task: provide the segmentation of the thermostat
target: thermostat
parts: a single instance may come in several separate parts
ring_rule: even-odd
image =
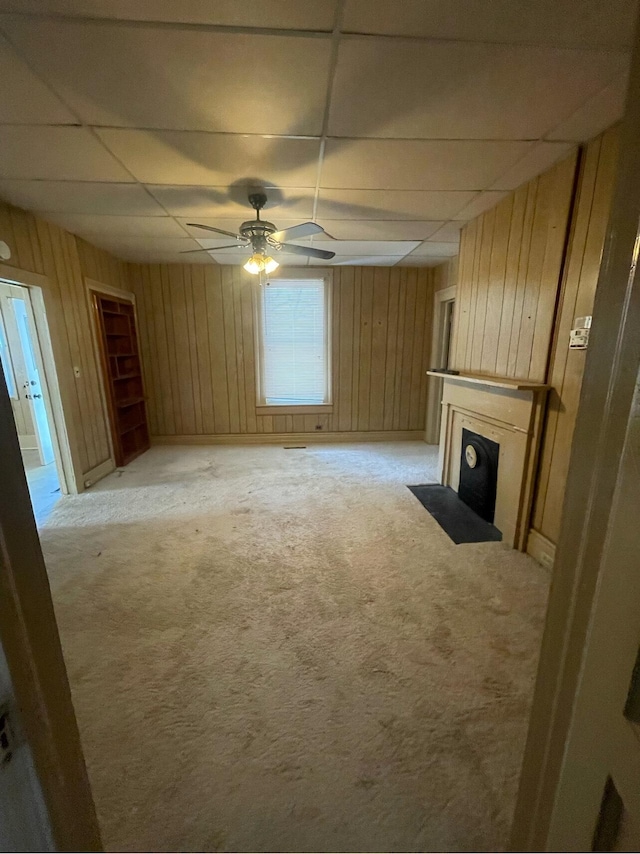
[[[569,349],[586,349],[588,345],[589,335],[593,316],[575,317],[574,325],[570,333]]]

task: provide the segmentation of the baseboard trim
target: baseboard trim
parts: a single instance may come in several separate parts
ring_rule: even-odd
[[[82,484],[84,489],[91,487],[98,481],[115,470],[115,465],[113,459],[109,459],[83,474],[82,479]]]
[[[553,568],[555,558],[556,546],[546,537],[533,529],[530,529],[528,536],[526,549],[527,553],[543,566],[549,569]]]
[[[37,450],[37,443],[35,434],[27,434],[18,436],[20,449],[23,450]]]
[[[165,435],[151,437],[151,443],[155,445],[242,445],[312,443],[377,442],[388,441],[424,441],[424,431],[420,430],[406,431],[319,432],[244,434]]]

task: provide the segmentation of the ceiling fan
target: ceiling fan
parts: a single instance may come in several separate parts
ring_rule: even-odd
[[[243,267],[251,274],[272,273],[279,265],[269,252],[282,252],[327,260],[334,258],[336,253],[330,251],[288,243],[289,239],[298,239],[320,233],[327,234],[322,227],[312,222],[306,222],[278,231],[273,223],[260,219],[260,212],[267,202],[267,196],[263,193],[253,193],[248,196],[249,202],[256,212],[256,219],[243,222],[237,234],[224,230],[196,223],[188,223],[189,226],[224,235],[236,239],[236,243],[210,249],[186,250],[183,254],[206,251],[211,252],[232,248],[251,249],[252,255]]]

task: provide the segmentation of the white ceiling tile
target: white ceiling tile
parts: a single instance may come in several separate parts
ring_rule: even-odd
[[[411,257],[420,256],[426,256],[442,258],[443,257],[452,257],[458,254],[460,244],[452,242],[447,242],[425,241],[411,253]]]
[[[435,267],[450,260],[450,256],[446,257],[410,255],[403,258],[396,266],[417,267]]]
[[[181,265],[190,264],[212,264],[216,263],[207,252],[190,255],[184,255],[177,252],[165,252],[160,249],[152,250],[137,249],[132,247],[123,247],[122,251],[111,250],[114,255],[122,260],[134,263],[145,264],[176,264]]]
[[[617,77],[615,81],[591,98],[574,113],[563,121],[545,136],[548,140],[570,140],[578,142],[589,140],[622,118],[624,112],[628,78],[628,74],[622,74]]]
[[[0,179],[0,196],[13,204],[33,211],[78,214],[130,215],[137,216],[164,216],[166,211],[139,185],[133,184],[77,182],[71,181],[44,181],[6,180]]]
[[[354,256],[345,256],[341,255],[329,261],[325,261],[320,259],[309,259],[309,266],[393,266],[404,259],[402,255],[393,256],[372,254],[370,255],[363,254]]]
[[[104,181],[124,182],[133,180],[127,172],[87,129],[77,127],[21,126],[3,126],[0,132],[0,176],[18,179],[23,178],[34,179]]]
[[[77,119],[51,91],[48,87],[37,78],[14,52],[5,39],[0,36],[0,79],[3,83],[0,87],[0,123],[5,124],[21,123],[42,124],[77,124]]]
[[[246,220],[253,219],[255,214],[247,199],[247,190],[242,187],[235,188],[203,186],[172,186],[148,185],[147,188],[163,207],[172,215],[207,224],[216,224],[213,220],[220,218],[236,221],[236,227]],[[295,218],[297,222],[310,218],[313,213],[313,192],[307,189],[288,188],[282,191],[271,189],[266,190],[268,201],[262,213],[264,219],[275,220],[277,225],[280,220]]]
[[[218,251],[222,250],[237,254],[247,249],[251,250],[250,244],[243,245],[242,241],[236,240],[230,237],[226,238],[222,236],[216,238],[212,235],[209,237],[197,237],[196,241],[203,249],[214,249]],[[228,250],[223,247],[233,247]]]
[[[239,182],[268,187],[315,187],[320,140],[274,138],[194,132],[170,132],[102,129],[97,132],[106,145],[137,179],[148,184],[188,185],[201,184],[223,187]]]
[[[479,190],[487,188],[509,166],[521,159],[531,144],[527,142],[472,141],[466,140],[444,141],[368,140],[331,139],[327,141],[320,186],[324,188],[379,189],[448,191]]]
[[[350,241],[313,239],[313,247],[324,250],[332,251],[339,255],[355,256],[360,255],[389,255],[402,256],[409,253],[419,245],[419,241]]]
[[[312,30],[331,30],[335,12],[336,0],[261,0],[258,17],[253,3],[240,3],[235,0],[180,0],[155,0],[151,3],[147,0],[0,0],[0,10],[20,12],[47,12],[56,14],[127,20],[207,24],[220,26]]]
[[[476,192],[468,191],[439,192],[426,191],[351,190],[330,189],[321,189],[319,194],[318,217],[321,223],[327,220],[402,220],[448,220],[456,214],[476,196]]]
[[[235,218],[197,218],[200,224],[221,229],[236,234],[242,222],[254,218],[249,211],[245,217],[240,216]],[[196,239],[200,240],[206,237],[207,231],[188,224],[193,223],[193,219],[189,217],[180,217],[176,219],[184,229]],[[297,219],[285,220],[277,216],[277,228],[281,230],[299,224],[301,220]],[[268,219],[265,212],[263,212],[263,219]],[[212,232],[209,236],[214,239],[216,237]]]
[[[477,194],[473,200],[455,216],[455,220],[467,221],[476,217],[495,206],[504,198],[509,194],[506,192],[488,191]]]
[[[629,45],[633,42],[635,0],[608,0],[605,8],[600,0],[498,0],[488,3],[484,0],[417,0],[347,0],[343,21],[343,31],[348,32],[371,33],[472,41],[519,43],[536,43],[580,46]]]
[[[494,190],[512,190],[547,170],[555,163],[567,155],[574,147],[573,143],[549,142],[543,142],[537,144],[527,152],[523,158],[504,172],[494,183],[490,189]]]
[[[187,237],[186,233],[174,219],[168,216],[151,216],[143,217],[133,216],[73,214],[55,213],[45,211],[41,213],[44,218],[55,223],[73,233],[92,239],[104,236],[112,237],[122,236],[126,239],[130,238],[147,237]]]
[[[626,53],[472,43],[434,42],[350,38],[341,40],[329,122],[329,134],[335,136],[440,139],[537,139],[573,112],[626,67],[628,60]]]
[[[422,240],[431,236],[444,224],[440,221],[382,220],[334,220],[322,219],[319,223],[327,233],[339,240]]]
[[[331,44],[329,36],[262,35],[185,27],[161,27],[141,24],[130,25],[54,19],[44,20],[10,16],[1,22],[14,45],[36,70],[85,122],[93,125],[223,131],[237,133],[316,134],[321,130],[329,68]]]
[[[464,223],[459,221],[452,221],[445,224],[433,234],[430,236],[430,240],[445,242],[452,242],[458,244],[460,239],[460,231]]]
[[[138,258],[148,260],[156,256],[166,258],[170,255],[182,258],[183,261],[190,256],[180,256],[181,252],[201,249],[196,241],[187,237],[180,238],[170,237],[149,237],[130,235],[101,234],[93,237],[91,242],[124,260],[134,260]],[[208,253],[202,253],[205,257]]]

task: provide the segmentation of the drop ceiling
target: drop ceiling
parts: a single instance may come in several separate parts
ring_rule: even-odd
[[[270,202],[264,214],[281,228],[312,218],[336,240],[314,238],[313,245],[337,252],[333,264],[433,266],[457,253],[460,226],[617,120],[622,114],[636,0],[463,0],[169,0],[0,0],[0,197],[35,212],[123,258],[132,261],[238,263],[245,258],[228,251],[181,256],[181,252],[224,245],[188,224],[194,220],[232,231],[252,214],[246,202],[247,187],[265,187]],[[301,264],[298,256],[279,256],[282,263]]]

